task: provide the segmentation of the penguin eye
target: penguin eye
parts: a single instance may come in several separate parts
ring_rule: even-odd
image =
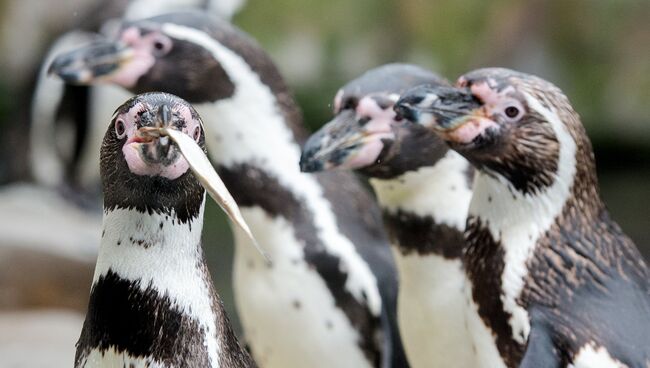
[[[507,117],[512,118],[514,118],[518,116],[519,114],[519,110],[517,107],[513,106],[510,106],[506,107],[505,111],[504,111]]]
[[[170,39],[161,35],[155,38],[154,39],[152,44],[153,54],[156,56],[162,56],[168,53],[171,49],[172,44]]]
[[[196,126],[194,130],[193,135],[194,140],[198,142],[200,139],[201,134],[201,130],[200,126]]]
[[[126,129],[125,128],[125,124],[123,120],[122,119],[118,119],[115,123],[115,131],[118,139],[120,139],[124,138],[125,133]]]
[[[509,121],[514,122],[520,119],[524,113],[525,109],[523,105],[517,101],[510,100],[505,103],[501,109],[501,114],[505,119]]]

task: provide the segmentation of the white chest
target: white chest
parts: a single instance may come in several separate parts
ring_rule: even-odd
[[[117,352],[114,348],[109,348],[111,349],[100,351],[97,349],[93,349],[85,359],[78,363],[81,363],[74,368],[122,368],[126,367],[133,368],[167,368],[163,363],[146,358],[138,357],[134,357],[125,352]]]
[[[471,338],[466,319],[467,301],[465,295],[466,280],[460,260],[450,260],[438,255],[423,256],[416,254],[405,256],[394,252],[400,277],[400,290],[398,302],[398,320],[401,334],[408,358],[413,368],[434,367],[464,367],[468,368],[476,366]]]
[[[264,368],[305,367],[365,367],[369,365],[358,344],[359,336],[341,309],[337,308],[333,297],[320,275],[304,261],[303,250],[295,236],[291,224],[282,218],[270,219],[261,209],[253,208],[242,211],[261,243],[274,245],[266,248],[274,264],[269,268],[248,243],[248,238],[236,233],[236,249],[234,269],[234,284],[235,298],[247,341],[251,346],[255,360]]]

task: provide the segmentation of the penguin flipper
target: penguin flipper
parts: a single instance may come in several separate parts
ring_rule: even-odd
[[[521,368],[560,368],[563,366],[562,362],[554,345],[550,331],[541,324],[537,325],[533,323],[530,332],[524,356],[519,366]]]

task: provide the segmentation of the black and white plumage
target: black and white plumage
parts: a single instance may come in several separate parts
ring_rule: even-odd
[[[250,38],[225,22],[195,13],[185,13],[158,17],[124,24],[116,40],[99,42],[58,58],[52,66],[56,73],[72,83],[112,82],[135,92],[161,90],[179,95],[191,102],[204,118],[211,160],[242,210],[244,216],[261,245],[269,254],[272,264],[268,265],[252,251],[247,238],[235,230],[236,249],[234,271],[234,286],[236,303],[245,334],[257,363],[265,367],[309,366],[314,367],[397,367],[406,365],[395,323],[397,285],[396,274],[378,210],[369,195],[351,174],[333,173],[318,175],[302,174],[299,169],[300,143],[305,136],[299,111],[275,66],[265,52]]]
[[[75,367],[253,367],[254,363],[238,342],[212,283],[203,255],[201,244],[205,191],[189,169],[188,163],[168,137],[145,139],[138,133],[140,128],[158,126],[179,130],[192,137],[204,148],[205,139],[200,117],[188,103],[172,95],[160,93],[151,93],[133,97],[117,109],[108,128],[101,149],[101,173],[104,198],[104,214],[101,244],[94,275],[87,314],[77,347]]]
[[[244,5],[244,0],[104,0],[98,2],[79,17],[80,21],[69,31],[60,36],[53,42],[44,59],[37,78],[31,108],[30,153],[31,173],[36,182],[42,185],[58,187],[62,185],[70,186],[76,191],[95,192],[99,183],[98,154],[105,128],[105,118],[112,113],[111,109],[131,97],[131,93],[110,85],[93,86],[67,85],[57,79],[48,77],[49,65],[57,55],[93,41],[100,30],[107,34],[113,33],[121,20],[137,20],[175,11],[199,9],[228,19]]]
[[[610,217],[600,198],[592,147],[578,116],[561,90],[541,78],[509,70],[493,68],[470,72],[459,79],[458,88],[418,89],[405,94],[397,109],[420,123],[428,125],[478,169],[467,224],[468,247],[464,261],[473,289],[473,298],[485,329],[494,335],[499,354],[507,367],[650,367],[650,287],[646,263],[633,243]]]
[[[354,169],[369,177],[383,211],[384,224],[391,237],[400,281],[398,304],[398,318],[400,330],[409,362],[414,367],[475,367],[472,340],[466,325],[465,275],[461,263],[461,253],[464,247],[463,232],[470,199],[473,170],[467,161],[426,128],[397,119],[393,107],[402,92],[419,85],[449,85],[442,78],[422,68],[406,64],[389,64],[371,70],[342,87],[335,97],[334,108],[335,118],[309,138],[304,147],[300,163],[304,171],[317,171],[331,169]]]

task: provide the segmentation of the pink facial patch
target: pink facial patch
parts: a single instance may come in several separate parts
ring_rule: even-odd
[[[480,117],[476,117],[470,119],[462,125],[455,129],[446,133],[446,138],[454,142],[466,144],[471,142],[478,136],[484,133],[489,127],[499,127],[496,123],[490,119]]]
[[[362,147],[351,155],[349,159],[340,166],[341,168],[354,169],[368,166],[375,163],[384,146],[382,139],[394,139],[394,133],[392,127],[396,114],[392,108],[382,109],[372,97],[364,97],[359,102],[356,109],[356,115],[357,119],[367,118],[370,119],[361,129],[361,133],[363,137],[361,143]]]
[[[157,163],[148,162],[143,159],[141,150],[144,149],[154,150],[154,145],[158,144],[157,139],[147,142],[144,141],[138,136],[137,127],[138,112],[149,108],[140,102],[132,107],[127,113],[117,116],[115,120],[120,119],[125,122],[126,141],[122,149],[123,154],[130,171],[136,175],[159,176],[173,180],[183,175],[189,169],[189,165],[186,159],[179,153],[174,162],[168,165]],[[181,117],[185,122],[184,133],[192,136],[197,126],[200,126],[200,121],[193,118],[190,110],[186,106],[178,105],[173,108]],[[170,153],[177,148],[170,147]],[[160,139],[170,139],[168,138],[157,138]],[[174,144],[170,142],[167,144]]]
[[[376,161],[384,146],[380,139],[375,139],[363,145],[363,147],[344,163],[339,167],[349,169],[355,169],[371,165]]]
[[[117,84],[125,88],[132,88],[142,76],[146,74],[151,68],[155,64],[156,60],[152,53],[151,39],[151,35],[142,36],[136,27],[131,27],[124,30],[121,35],[120,41],[130,46],[131,55],[128,56],[129,59],[123,63],[115,73],[109,75],[105,80],[109,82]]]
[[[396,115],[395,111],[391,108],[382,109],[372,97],[364,97],[359,102],[356,110],[357,118],[367,117],[371,119],[363,128],[364,132],[371,134],[386,133],[392,133],[391,127],[395,120]]]
[[[124,145],[122,150],[126,161],[130,171],[136,175],[159,176],[172,180],[176,179],[184,174],[189,169],[189,165],[185,158],[180,154],[174,163],[168,166],[158,163],[152,163],[144,161],[141,155],[140,151],[143,145],[153,145],[157,143],[155,141],[150,143],[137,143],[139,142],[128,143]],[[170,150],[176,149],[172,147]]]
[[[493,90],[486,81],[474,84],[470,88],[472,93],[481,100],[484,104],[495,105],[499,102],[501,96],[498,92]]]

